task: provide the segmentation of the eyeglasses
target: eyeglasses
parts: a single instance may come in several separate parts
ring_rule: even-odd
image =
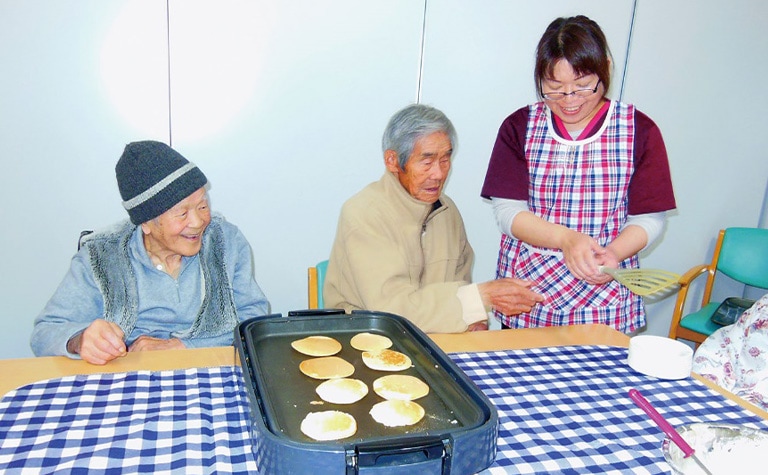
[[[580,98],[585,98],[590,96],[596,93],[601,81],[599,78],[594,88],[577,89],[569,93],[559,92],[550,92],[544,93],[542,89],[541,95],[545,100],[558,101],[564,99],[569,96],[573,95]]]

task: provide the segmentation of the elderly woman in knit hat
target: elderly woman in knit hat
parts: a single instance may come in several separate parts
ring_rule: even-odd
[[[200,169],[162,142],[143,141],[128,144],[116,166],[116,176],[123,204],[131,218],[108,229],[88,236],[72,261],[69,271],[55,293],[36,320],[31,339],[32,350],[37,356],[64,355],[103,365],[127,352],[192,347],[224,346],[233,344],[234,329],[238,321],[268,313],[268,301],[254,279],[250,246],[238,228],[211,212],[206,191],[207,179]]]

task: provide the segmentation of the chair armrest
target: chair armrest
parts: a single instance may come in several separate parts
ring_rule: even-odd
[[[319,301],[318,290],[318,277],[317,268],[313,266],[308,268],[307,272],[308,280],[308,309],[317,309]]]
[[[685,305],[690,285],[696,278],[708,272],[709,268],[709,264],[702,264],[693,267],[683,274],[678,281],[680,287],[677,296],[670,325],[669,338],[676,338],[677,328],[681,319],[684,314]]]
[[[708,264],[702,264],[693,267],[683,274],[680,278],[678,282],[681,287],[686,286],[686,287],[694,280],[706,271],[708,270],[709,266]]]

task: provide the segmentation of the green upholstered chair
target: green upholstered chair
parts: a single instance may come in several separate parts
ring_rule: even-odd
[[[693,267],[680,278],[680,287],[673,313],[669,334],[669,338],[689,340],[695,342],[697,346],[721,326],[711,322],[710,318],[721,302],[711,301],[712,291],[719,272],[738,282],[754,287],[768,289],[768,229],[734,227],[720,230],[711,262]],[[691,283],[703,274],[707,274],[701,305],[697,311],[685,314],[685,306]]]
[[[324,281],[328,264],[328,260],[318,262],[316,266],[308,268],[308,309],[320,309],[324,308],[323,293],[323,289]]]

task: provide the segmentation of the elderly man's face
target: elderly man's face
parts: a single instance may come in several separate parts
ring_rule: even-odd
[[[164,257],[170,255],[193,256],[200,251],[202,243],[202,235],[212,219],[205,188],[201,188],[158,217],[141,225],[145,236],[145,245],[150,252],[156,255]]]
[[[397,154],[392,150],[386,150],[385,155],[385,163],[388,170],[396,175],[400,183],[415,199],[431,204],[438,200],[450,170],[452,153],[452,145],[448,135],[443,132],[436,132],[425,136],[416,141],[414,148],[405,166],[405,170],[400,169],[397,158]]]

